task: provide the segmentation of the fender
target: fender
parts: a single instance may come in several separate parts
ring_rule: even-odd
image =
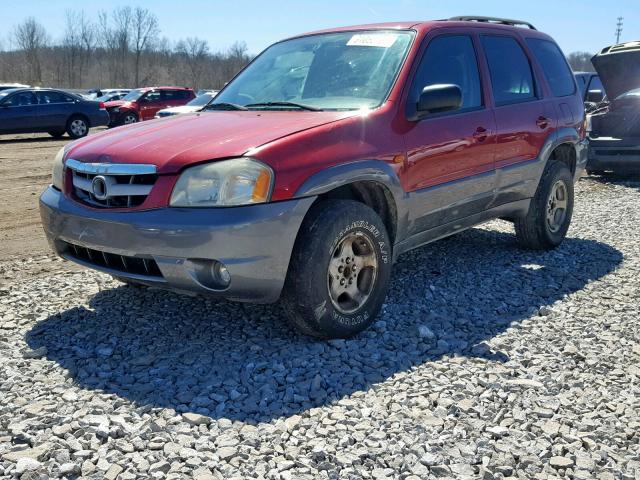
[[[496,170],[497,177],[496,182],[496,195],[493,206],[515,201],[532,198],[535,194],[541,178],[553,151],[559,146],[565,144],[572,144],[576,152],[576,166],[574,174],[574,183],[579,178],[586,162],[586,151],[577,131],[572,128],[559,128],[549,134],[537,157],[531,160],[501,167]]]
[[[325,169],[310,176],[298,189],[294,194],[294,198],[320,195],[340,187],[362,181],[371,181],[383,185],[390,192],[395,204],[397,217],[396,232],[396,242],[404,238],[408,219],[408,195],[402,187],[397,174],[391,164],[380,160],[363,160],[339,165]]]

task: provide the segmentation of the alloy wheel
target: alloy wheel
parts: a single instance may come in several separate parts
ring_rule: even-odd
[[[372,292],[378,272],[378,259],[372,241],[365,235],[361,233],[350,233],[340,240],[334,250],[329,263],[328,274],[328,285],[329,295],[334,306],[338,311],[344,314],[354,313],[366,303]]]
[[[554,233],[558,232],[563,226],[567,213],[568,197],[568,192],[567,187],[563,180],[558,180],[553,186],[547,201],[547,209],[546,218],[548,227],[551,232]]]

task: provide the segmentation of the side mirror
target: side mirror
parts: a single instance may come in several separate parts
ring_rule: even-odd
[[[599,103],[604,99],[604,94],[602,90],[589,90],[587,93],[585,100],[586,102]]]
[[[462,104],[462,94],[461,89],[458,85],[450,84],[435,84],[424,87],[417,103],[416,108],[416,116],[415,120],[417,120],[431,114],[435,114],[459,109]]]

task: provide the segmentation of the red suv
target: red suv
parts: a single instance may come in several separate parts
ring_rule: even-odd
[[[70,144],[54,160],[53,185],[43,193],[40,204],[43,224],[53,248],[65,258],[131,282],[254,302],[273,302],[281,298],[289,320],[304,333],[324,338],[347,337],[365,329],[377,316],[387,292],[393,262],[401,253],[497,217],[514,221],[518,241],[526,248],[551,249],[563,242],[572,216],[575,182],[585,167],[586,153],[583,101],[563,54],[551,38],[526,24],[502,19],[459,17],[450,20],[357,26],[296,36],[269,47],[238,75],[200,112],[100,133]]]
[[[105,107],[109,113],[110,119],[109,127],[135,123],[141,121],[153,119],[157,112],[165,108],[185,105],[196,96],[192,89],[179,87],[150,87],[133,90],[120,100],[105,103]]]

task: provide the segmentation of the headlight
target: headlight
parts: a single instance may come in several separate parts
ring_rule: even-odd
[[[65,147],[62,147],[58,152],[55,157],[53,163],[52,178],[52,182],[53,186],[60,190],[63,190],[64,180],[64,156],[66,152]]]
[[[269,200],[273,181],[273,172],[267,165],[249,158],[238,158],[218,162],[214,162],[196,166],[187,169],[181,174],[173,190],[170,205],[176,207],[192,207],[233,206],[265,202]]]

